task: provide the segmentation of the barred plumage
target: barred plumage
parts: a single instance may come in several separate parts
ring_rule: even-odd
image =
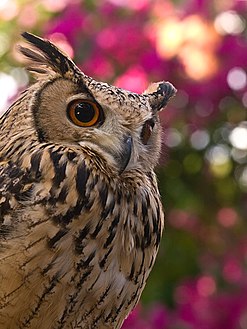
[[[156,257],[163,228],[163,213],[153,167],[157,164],[160,148],[160,126],[157,113],[175,93],[175,88],[168,82],[155,83],[144,93],[139,95],[96,81],[82,73],[73,62],[48,41],[29,34],[23,33],[33,48],[19,48],[30,61],[30,69],[38,75],[38,81],[26,90],[0,119],[0,320],[0,328],[15,329],[120,328],[125,318],[138,301]]]

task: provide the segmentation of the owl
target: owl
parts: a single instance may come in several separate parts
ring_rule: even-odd
[[[23,36],[28,45],[18,47],[27,60],[29,70],[36,76],[36,82],[28,88],[2,116],[0,122],[0,329],[32,329],[121,328],[123,321],[138,302],[156,257],[164,224],[164,217],[154,169],[159,157],[161,141],[161,129],[158,113],[177,91],[170,82],[153,83],[143,94],[137,94],[97,81],[83,73],[71,60],[49,41],[25,32]]]

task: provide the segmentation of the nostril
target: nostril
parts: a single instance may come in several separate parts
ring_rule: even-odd
[[[148,139],[149,140],[152,133],[152,131],[155,125],[155,122],[153,118],[152,118],[148,120],[144,123],[141,133],[140,137],[141,136],[142,143],[146,145],[148,143]]]

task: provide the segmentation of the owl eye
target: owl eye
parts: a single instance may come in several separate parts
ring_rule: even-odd
[[[101,111],[98,105],[92,101],[86,100],[76,100],[74,101],[73,101],[68,105],[67,114],[70,120],[76,125],[82,127],[90,127],[98,123],[100,119],[101,115]]]

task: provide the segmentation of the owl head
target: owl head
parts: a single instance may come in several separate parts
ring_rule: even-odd
[[[36,83],[28,89],[29,105],[21,111],[28,111],[31,116],[36,138],[41,143],[54,143],[76,148],[79,151],[87,147],[105,160],[112,170],[121,174],[126,171],[138,168],[145,172],[151,170],[157,162],[160,150],[160,136],[161,130],[158,113],[167,103],[170,98],[175,94],[176,90],[170,82],[161,82],[152,84],[144,93],[138,94],[115,87],[103,82],[98,82],[83,73],[71,60],[49,41],[25,32],[23,36],[30,44],[26,47],[20,46],[20,51],[28,60],[28,69],[34,73],[37,79]]]

